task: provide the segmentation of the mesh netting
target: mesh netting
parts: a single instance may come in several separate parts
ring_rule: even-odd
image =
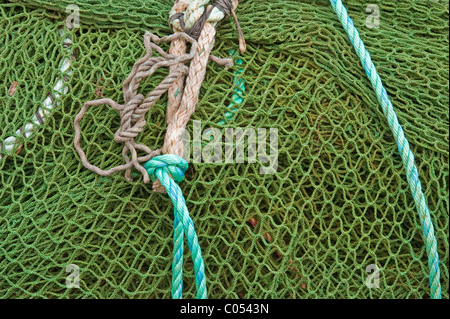
[[[235,73],[210,62],[196,111],[190,120],[202,120],[202,127],[231,127],[278,128],[279,151],[277,174],[259,175],[260,164],[192,164],[181,187],[197,231],[205,261],[209,298],[429,298],[427,258],[420,224],[395,141],[359,61],[328,1],[241,1],[237,12],[247,43],[247,52],[241,56],[243,72],[238,76],[245,81],[246,92],[233,120],[218,126],[232,98]],[[173,1],[126,0],[15,1],[2,1],[0,5],[0,143],[12,135],[18,140],[11,151],[0,150],[0,296],[7,298],[47,297],[52,298],[170,298],[171,278],[173,206],[166,195],[153,192],[137,173],[134,183],[125,180],[122,173],[102,178],[83,167],[73,146],[73,119],[85,102],[102,96],[123,103],[121,88],[135,61],[144,55],[143,33],[146,29],[162,37],[170,33],[167,20]],[[440,259],[443,298],[448,298],[449,210],[449,96],[448,5],[429,1],[370,1],[380,6],[380,29],[366,28],[366,2],[347,0],[345,4],[380,73],[413,150],[436,231]],[[121,122],[116,112],[105,106],[90,110],[81,123],[84,136],[82,145],[91,163],[106,168],[122,164],[121,146],[112,139]],[[80,27],[69,32],[76,57],[67,80],[68,89],[32,136],[15,135],[34,115],[62,75],[59,70],[61,58],[68,55],[58,30],[65,25],[67,5],[75,3],[80,7]],[[162,98],[147,115],[147,127],[136,140],[154,149],[163,146],[167,98]],[[238,48],[235,25],[229,19],[220,25],[213,54],[227,58],[229,50]],[[186,248],[184,268],[184,297],[195,297],[193,266]],[[65,282],[69,263],[80,267],[80,289],[68,289]],[[369,263],[380,267],[380,289],[368,289],[365,284]],[[139,91],[146,95],[165,75],[162,71],[143,82]]]

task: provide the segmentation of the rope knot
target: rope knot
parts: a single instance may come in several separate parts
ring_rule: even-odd
[[[188,163],[181,157],[177,155],[171,154],[167,154],[163,155],[157,156],[154,157],[143,166],[152,180],[161,179],[162,175],[158,176],[158,174],[165,173],[169,174],[176,182],[181,182],[184,178],[184,174],[188,167]]]
[[[169,25],[173,31],[182,31],[184,32],[196,40],[198,40],[206,22],[214,23],[216,27],[225,18],[232,15],[234,19],[238,33],[239,41],[239,47],[242,54],[246,51],[246,45],[245,40],[236,15],[235,10],[238,4],[238,0],[215,0],[206,8],[204,8],[205,3],[199,1],[199,0],[190,2],[186,0],[181,0],[174,5],[170,13],[169,21]],[[217,8],[219,10],[213,10]]]
[[[120,110],[121,124],[120,128],[116,132],[114,136],[114,140],[119,143],[124,143],[133,140],[143,129],[146,123],[145,118],[145,112],[137,112],[144,101],[145,97],[141,94],[137,94],[130,99]]]
[[[125,170],[125,177],[128,180],[132,181],[131,170],[133,166],[142,174],[145,184],[150,181],[149,176],[144,168],[140,163],[146,162],[155,156],[161,154],[161,149],[153,150],[143,144],[136,143],[134,139],[144,130],[146,122],[145,115],[166,91],[176,82],[183,78],[190,71],[184,64],[192,60],[197,50],[197,42],[183,32],[160,38],[146,31],[144,36],[145,56],[135,63],[130,74],[124,82],[122,88],[125,103],[122,105],[108,98],[99,99],[86,102],[76,117],[74,123],[75,132],[74,145],[85,167],[102,176],[107,176],[118,171]],[[81,134],[80,122],[89,108],[93,106],[103,105],[103,103],[120,112],[121,125],[114,135],[114,141],[125,144],[121,154],[126,163],[106,170],[90,164],[80,144]],[[150,92],[146,98],[137,92],[142,79],[150,76],[161,67],[171,68],[169,74]],[[171,42],[177,40],[181,40],[191,43],[191,51],[177,56],[165,52],[158,44],[165,42]],[[162,56],[152,56],[153,51],[158,53]],[[138,154],[143,151],[144,155]]]

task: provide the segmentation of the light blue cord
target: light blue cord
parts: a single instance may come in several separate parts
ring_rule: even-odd
[[[341,0],[330,0],[331,4],[349,37],[350,40],[356,51],[376,93],[378,100],[381,105],[384,114],[393,133],[407,173],[407,178],[419,215],[423,231],[428,257],[428,266],[430,271],[429,278],[429,282],[431,290],[431,297],[434,299],[441,299],[441,293],[439,259],[437,249],[437,242],[434,233],[434,228],[431,219],[429,210],[425,200],[417,168],[414,163],[414,157],[392,105],[390,100],[368,52],[355,27],[352,20],[348,15],[347,11]]]
[[[182,276],[184,234],[187,233],[188,246],[191,252],[194,265],[194,270],[196,279],[197,299],[206,299],[207,295],[205,271],[204,261],[201,254],[201,250],[192,220],[190,216],[181,190],[175,182],[181,182],[188,167],[188,163],[182,158],[176,155],[168,154],[154,157],[143,166],[153,181],[158,179],[165,188],[174,205],[174,252],[172,266],[173,275],[172,278],[172,298],[181,300],[183,287]]]

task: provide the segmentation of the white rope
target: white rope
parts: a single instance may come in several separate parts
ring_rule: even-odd
[[[31,122],[27,123],[17,130],[14,135],[5,138],[3,142],[0,142],[0,151],[3,150],[8,153],[13,152],[16,147],[20,145],[22,137],[26,139],[32,136],[33,134],[42,124],[39,118],[44,122],[47,117],[55,108],[59,106],[60,102],[57,100],[68,92],[68,88],[63,77],[56,80],[56,82],[51,93],[45,99],[42,104],[34,114],[31,120]],[[68,57],[61,60],[59,64],[59,69],[62,74],[66,76],[71,76],[72,72],[71,68],[72,59]],[[67,36],[64,40],[65,49],[70,55],[72,54],[71,47],[72,43],[71,38]],[[64,37],[65,33],[61,28],[59,32],[61,37]],[[2,155],[0,153],[0,159],[2,159]]]

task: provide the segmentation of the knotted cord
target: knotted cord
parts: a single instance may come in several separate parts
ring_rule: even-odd
[[[192,255],[196,280],[197,298],[207,298],[205,268],[198,239],[181,190],[175,182],[181,182],[188,165],[183,158],[183,144],[181,136],[196,106],[201,85],[205,75],[207,62],[211,60],[223,66],[232,66],[232,59],[223,59],[210,55],[214,44],[215,26],[220,20],[232,14],[237,24],[241,52],[245,52],[245,42],[234,11],[239,1],[217,0],[205,10],[199,0],[181,1],[174,4],[169,22],[176,32],[172,35],[161,38],[148,32],[144,36],[145,56],[136,62],[130,74],[123,84],[124,105],[107,98],[86,102],[74,120],[75,133],[74,144],[84,166],[99,175],[106,176],[118,171],[125,170],[125,177],[130,181],[132,166],[142,173],[145,184],[151,179],[154,181],[153,189],[163,193],[167,192],[174,205],[174,250],[172,266],[172,298],[181,298],[183,285],[182,274],[184,235],[186,233],[188,245]],[[81,136],[80,121],[90,107],[106,104],[120,112],[121,124],[114,136],[114,141],[125,144],[121,153],[126,163],[106,170],[90,164],[80,144]],[[137,144],[134,140],[143,130],[146,124],[145,115],[167,90],[169,94],[169,103],[166,118],[168,123],[163,149],[152,150],[143,144]],[[137,93],[140,81],[144,78],[150,76],[160,67],[169,67],[169,75],[146,97]],[[158,44],[164,42],[171,42],[169,53],[165,52]],[[145,152],[146,156],[137,156],[137,150]],[[189,19],[193,13],[198,19],[194,22]],[[153,51],[157,51],[162,56],[152,57]],[[188,42],[191,46],[190,52],[186,53]],[[190,61],[190,68],[184,65]],[[143,168],[140,163],[147,162]],[[186,85],[183,81],[187,75]],[[161,152],[165,154],[158,156]]]

